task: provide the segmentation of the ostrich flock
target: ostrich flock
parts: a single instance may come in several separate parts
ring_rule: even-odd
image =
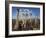
[[[39,30],[40,28],[40,20],[39,16],[32,16],[31,10],[30,12],[28,9],[24,9],[24,12],[21,11],[21,9],[17,9],[18,13],[17,11],[17,17],[16,15],[17,18],[16,19],[12,19],[12,30],[15,31],[20,31],[33,30]],[[28,12],[29,12],[29,13],[28,14]]]

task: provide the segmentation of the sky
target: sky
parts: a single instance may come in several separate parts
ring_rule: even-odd
[[[33,8],[29,7],[31,8],[27,7],[12,7],[12,15],[13,19],[15,19],[17,11],[18,8],[20,11],[20,8],[23,13],[25,8],[26,9],[27,9],[32,12],[32,16],[39,16],[40,14],[40,8]],[[26,12],[27,12],[27,11],[26,10]]]

